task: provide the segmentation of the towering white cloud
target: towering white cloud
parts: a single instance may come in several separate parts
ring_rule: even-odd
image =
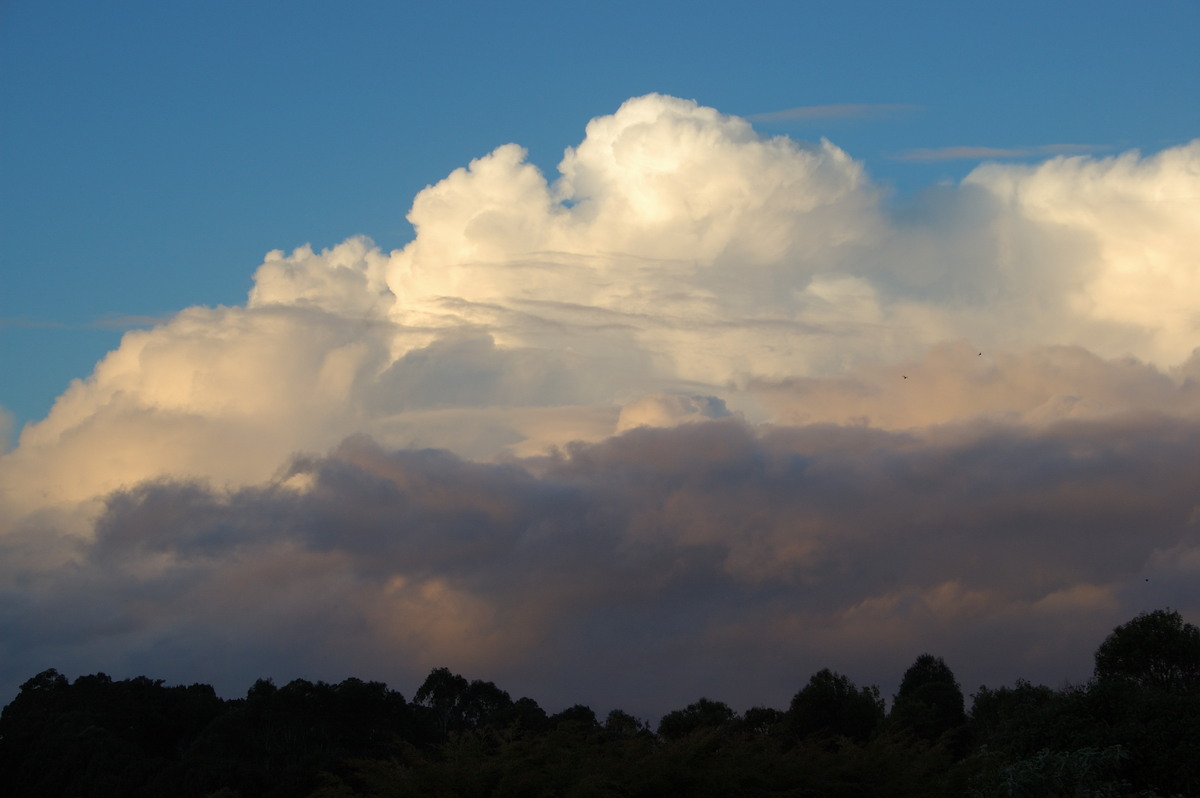
[[[551,182],[509,143],[418,194],[409,216],[417,235],[405,248],[385,253],[364,238],[267,254],[244,306],[188,309],[156,328],[132,332],[0,458],[0,617],[21,653],[1,676],[13,682],[48,653],[142,669],[227,642],[243,653],[227,669],[214,659],[190,679],[255,678],[284,661],[384,677],[383,661],[493,668],[527,686],[556,683],[564,700],[592,667],[665,668],[683,658],[693,664],[679,690],[743,670],[764,651],[783,651],[807,667],[902,660],[939,645],[996,679],[995,656],[1004,653],[1016,676],[1076,676],[1096,635],[1145,606],[1134,577],[1154,572],[1153,598],[1200,611],[1178,587],[1194,574],[1199,496],[1192,490],[1199,422],[1200,141],[1149,156],[1056,158],[1036,166],[990,165],[896,207],[837,146],[759,137],[746,121],[676,98],[650,94],[592,121]],[[1055,624],[1070,624],[1072,651],[1035,642]],[[804,676],[802,664],[763,674],[772,691]],[[986,657],[971,648],[1001,635],[1017,644]],[[19,620],[34,611],[59,618],[44,630]],[[628,658],[599,654],[620,642],[637,650]],[[311,637],[313,617],[329,633]]]
[[[1144,158],[1134,151],[1110,159],[1058,158],[1034,167],[981,166],[965,179],[966,186],[981,186],[999,201],[1007,215],[1043,230],[1054,231],[1066,251],[1029,252],[1018,249],[1003,253],[1005,266],[1020,258],[1037,263],[1041,269],[1059,271],[1058,289],[1067,314],[1090,322],[1087,339],[1071,340],[1106,356],[1131,354],[1161,365],[1173,365],[1187,358],[1200,343],[1200,323],[1195,298],[1200,295],[1200,225],[1200,140]],[[1058,334],[1064,338],[1074,331],[1063,330]]]
[[[866,181],[862,167],[830,143],[808,148],[786,139],[762,139],[742,120],[674,98],[653,95],[629,101],[614,115],[592,120],[583,144],[566,152],[557,182],[551,186],[514,145],[505,146],[418,195],[409,218],[418,232],[415,242],[393,256],[389,282],[398,298],[396,320],[409,324],[487,327],[501,346],[566,347],[598,361],[643,362],[658,379],[720,384],[754,371],[781,373],[830,360],[824,338],[865,317],[875,323],[872,289],[844,272],[857,250],[876,240],[880,227],[876,192]]]

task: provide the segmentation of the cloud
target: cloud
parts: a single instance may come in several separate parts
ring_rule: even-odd
[[[617,433],[642,426],[662,427],[726,417],[730,415],[722,399],[711,396],[688,396],[658,392],[650,394],[622,407],[617,426]]]
[[[1056,156],[1090,154],[1112,149],[1108,146],[1080,144],[1052,144],[1022,147],[952,146],[933,148],[918,148],[907,150],[897,156],[897,160],[908,161],[979,160],[986,160],[1036,157],[1043,158]]]
[[[363,238],[266,254],[245,305],[189,308],[147,329],[134,329],[0,457],[0,621],[10,650],[0,681],[13,686],[46,667],[211,681],[235,693],[258,677],[379,678],[408,690],[430,666],[445,664],[549,703],[586,701],[650,714],[708,695],[739,704],[783,704],[810,673],[827,666],[888,687],[922,650],[944,655],[966,684],[1085,678],[1102,635],[1142,609],[1167,604],[1194,613],[1199,357],[1195,353],[1200,284],[1200,141],[1149,155],[1055,157],[1035,165],[984,164],[958,185],[934,187],[901,206],[886,205],[861,164],[829,141],[814,145],[758,135],[747,121],[677,98],[648,94],[594,120],[548,180],[514,143],[497,148],[418,194],[409,213],[416,237],[391,253]]]
[[[1188,419],[1200,418],[1200,385],[1192,376],[1200,365],[1200,357],[1194,355],[1174,376],[1134,359],[1105,360],[1079,346],[1038,347],[1016,351],[978,351],[959,341],[933,346],[922,358],[903,362],[861,364],[834,378],[801,377],[755,382],[751,388],[776,421],[791,424],[832,423],[842,425],[863,425],[893,430],[971,423],[1016,423],[1033,428],[1064,420],[1100,419],[1145,411]]]
[[[120,314],[109,314],[91,322],[88,326],[99,329],[105,329],[126,330],[132,328],[143,328],[157,326],[169,321],[170,315],[159,316]]]
[[[7,452],[11,445],[15,422],[11,412],[0,405],[0,454]]]
[[[1130,353],[1162,365],[1175,365],[1190,356],[1196,346],[1200,320],[1191,293],[1200,288],[1200,266],[1194,256],[1200,246],[1200,230],[1194,226],[1200,212],[1200,144],[1200,140],[1144,158],[1134,151],[1105,159],[1055,158],[1036,166],[982,165],[964,180],[968,186],[981,186],[1021,217],[1043,229],[1056,229],[1087,243],[1087,260],[1079,282],[1062,286],[1069,313],[1097,325],[1093,336],[1078,338],[1077,343],[1107,354]]]
[[[388,450],[363,437],[350,439],[327,456],[299,458],[281,483],[222,492],[179,481],[147,483],[109,497],[78,564],[42,574],[19,598],[7,596],[5,638],[26,670],[51,646],[69,666],[129,670],[152,662],[169,677],[213,679],[235,692],[267,667],[330,677],[349,671],[412,686],[435,664],[490,676],[557,707],[576,700],[662,712],[714,691],[739,704],[786,702],[808,673],[830,664],[893,688],[907,661],[929,647],[943,653],[969,685],[1024,676],[1053,682],[1086,676],[1089,652],[1117,618],[1134,615],[1147,599],[1145,573],[1156,583],[1191,575],[1198,540],[1187,520],[1196,500],[1200,426],[1155,416],[1063,423],[1033,431],[1014,426],[918,435],[823,425],[756,430],[733,419],[661,429],[646,427],[554,457],[501,464],[474,463],[437,450]],[[184,640],[205,655],[184,663],[171,660]],[[988,640],[1006,640],[1001,664]],[[303,490],[286,484],[303,475]]]
[[[749,121],[765,123],[798,122],[820,120],[885,118],[924,110],[924,106],[902,103],[878,103],[874,104],[838,104],[794,107],[782,110],[755,114],[746,117]]]

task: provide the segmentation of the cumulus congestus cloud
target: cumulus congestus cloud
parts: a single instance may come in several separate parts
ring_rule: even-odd
[[[454,664],[536,695],[575,701],[597,682],[596,701],[642,700],[654,712],[721,690],[749,667],[758,679],[743,697],[777,703],[818,667],[857,668],[855,680],[893,681],[917,652],[937,648],[991,679],[1083,677],[1097,636],[1156,599],[1189,609],[1179,585],[1195,574],[1200,357],[1200,141],[1152,155],[1058,157],[1037,165],[989,164],[899,206],[838,146],[760,137],[746,121],[688,101],[650,94],[592,121],[550,180],[509,143],[419,193],[408,216],[417,234],[405,248],[385,253],[364,238],[267,254],[244,306],[188,309],[152,329],[133,331],[0,458],[3,616],[14,653],[2,677],[14,683],[45,666],[148,670],[229,685],[272,673],[411,679],[435,664]]]

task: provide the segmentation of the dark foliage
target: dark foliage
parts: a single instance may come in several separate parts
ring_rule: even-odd
[[[885,708],[877,687],[859,688],[846,677],[824,668],[812,676],[808,684],[792,698],[787,717],[800,737],[844,737],[860,744],[865,743],[884,720]]]
[[[681,710],[670,712],[661,719],[658,729],[658,736],[669,741],[677,740],[703,729],[714,731],[731,727],[737,717],[736,713],[723,702],[713,701],[702,697],[698,701]]]
[[[179,777],[175,768],[181,756],[221,715],[225,708],[210,686],[170,687],[144,677],[116,682],[104,674],[80,677],[72,684],[55,670],[48,670],[23,683],[17,697],[0,713],[0,781],[9,795],[50,796],[77,795],[156,795],[156,784]]]
[[[705,698],[664,716],[657,729],[619,709],[600,722],[591,707],[576,705],[550,716],[529,697],[515,700],[495,685],[435,668],[409,702],[381,683],[348,679],[338,684],[297,680],[281,687],[261,679],[239,700],[221,700],[208,685],[172,686],[142,677],[117,682],[102,673],[69,680],[51,669],[29,679],[0,716],[0,783],[6,796],[170,796],[210,798],[245,796],[390,796],[963,796],[1164,796],[1200,795],[1200,697],[1192,676],[1200,662],[1191,644],[1196,629],[1170,611],[1146,614],[1115,629],[1097,653],[1096,677],[1089,685],[1056,690],[1019,680],[1011,687],[979,688],[968,716],[955,676],[940,658],[923,654],[905,674],[889,716],[875,687],[861,688],[840,674],[821,669],[795,696],[786,711],[757,706],[740,715],[723,703]]]
[[[1095,653],[1095,679],[1100,682],[1128,682],[1141,687],[1153,688],[1180,693],[1193,693],[1200,689],[1200,629],[1184,621],[1178,612],[1167,609],[1141,614],[1136,618],[1118,627],[1108,636]]]
[[[941,658],[923,653],[904,674],[899,690],[894,699],[890,720],[897,727],[911,733],[921,739],[932,742],[961,730],[966,720],[963,693],[951,670]]]

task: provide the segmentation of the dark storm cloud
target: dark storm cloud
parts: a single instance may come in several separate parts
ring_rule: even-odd
[[[968,687],[1025,677],[1050,681],[1087,678],[1091,651],[1109,628],[1156,601],[1196,612],[1186,592],[1148,595],[1147,575],[1168,586],[1195,570],[1200,482],[1200,426],[1148,414],[1052,425],[1038,431],[1002,426],[911,434],[826,425],[755,431],[734,419],[633,432],[551,457],[500,464],[471,463],[443,451],[385,450],[364,437],[349,440],[328,457],[299,458],[275,485],[223,493],[191,483],[153,482],[111,496],[78,560],[6,594],[2,617],[12,656],[3,676],[11,684],[44,666],[87,662],[119,671],[167,670],[237,691],[259,676],[371,676],[410,690],[428,668],[442,664],[490,678],[551,705],[581,700],[650,713],[676,708],[704,693],[739,704],[784,702],[812,672],[828,664],[891,689],[913,656],[929,649],[946,656]]]

